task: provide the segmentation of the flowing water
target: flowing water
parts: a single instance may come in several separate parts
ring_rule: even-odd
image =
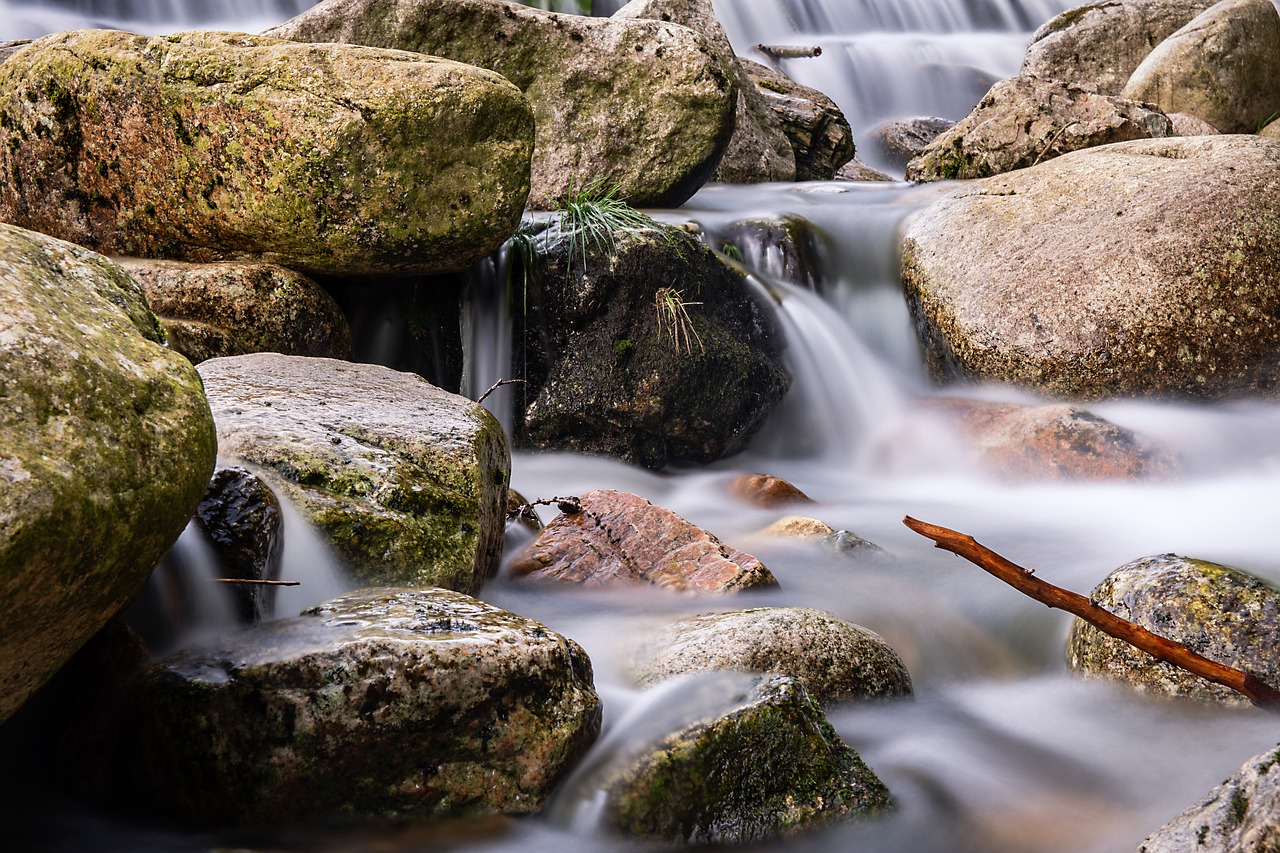
[[[523,585],[500,576],[483,597],[577,639],[590,652],[606,708],[602,744],[541,818],[515,822],[303,828],[261,836],[196,836],[65,810],[36,814],[18,834],[34,849],[191,850],[239,846],[278,850],[458,850],[470,853],[580,853],[647,848],[599,834],[601,798],[590,774],[647,735],[718,701],[716,681],[637,692],[622,675],[629,644],[653,626],[684,614],[755,605],[812,605],[873,629],[893,643],[913,675],[914,700],[833,707],[831,721],[889,786],[898,806],[892,816],[760,846],[767,850],[1080,853],[1126,850],[1280,737],[1274,718],[1258,713],[1151,701],[1120,687],[1073,678],[1062,659],[1068,617],[1036,604],[902,527],[907,514],[967,532],[1052,582],[1085,592],[1114,568],[1141,555],[1170,552],[1228,563],[1280,582],[1280,557],[1270,540],[1280,463],[1280,408],[1260,402],[1191,406],[1118,401],[1093,410],[1163,445],[1180,458],[1180,476],[1160,484],[1010,483],[987,476],[967,460],[956,437],[921,413],[920,400],[942,393],[925,378],[897,279],[900,230],[939,188],[822,184],[707,188],[680,209],[655,215],[699,222],[713,246],[733,239],[788,334],[795,388],[747,453],[704,468],[649,472],[611,461],[563,454],[514,454],[513,485],[531,499],[611,487],[637,492],[761,557],[780,580],[780,588],[729,599],[691,599],[645,589],[605,592]],[[836,97],[858,133],[887,118],[935,113],[957,118],[967,112],[990,80],[1013,74],[1033,26],[1070,4],[1051,0],[717,0],[716,7],[740,53],[758,42],[823,45],[822,58],[782,61],[787,73]],[[834,528],[851,530],[888,550],[888,560],[856,560],[821,548],[763,540],[753,533],[778,517],[725,499],[726,482],[746,470],[782,475],[822,503],[812,512]],[[78,18],[158,32],[205,24],[186,4],[0,0],[7,36],[36,35]],[[811,276],[791,284],[783,246],[734,236],[742,220],[790,215],[813,224]],[[493,349],[502,318],[474,303],[468,313],[468,390],[475,395],[501,374],[505,354]],[[248,29],[283,19],[301,3],[224,0],[204,6],[208,20]],[[1029,395],[1000,388],[952,387],[945,394],[1026,401]],[[501,287],[479,299],[503,299]]]

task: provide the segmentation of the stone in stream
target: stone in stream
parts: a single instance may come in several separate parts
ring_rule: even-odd
[[[1090,594],[1090,599],[1107,610],[1221,664],[1252,673],[1269,685],[1280,685],[1280,588],[1240,570],[1206,561],[1166,554],[1138,559],[1113,571]],[[1102,677],[1127,683],[1146,692],[1240,706],[1250,704],[1244,696],[1224,686],[1209,682],[1102,633],[1078,618],[1074,619],[1066,647],[1070,668],[1089,676]]]
[[[212,358],[262,352],[346,359],[351,355],[351,329],[334,299],[318,284],[300,273],[272,264],[233,262],[202,264],[123,258],[117,260],[141,284],[151,309],[156,312],[166,332],[169,346],[196,363]]]
[[[404,50],[443,57],[498,72],[526,94],[537,123],[529,205],[532,209],[552,209],[578,189],[598,180],[636,207],[676,207],[691,196],[714,172],[733,132],[737,85],[734,73],[706,40],[688,28],[657,20],[600,18],[564,15],[494,0],[327,0],[266,33],[302,42],[341,42]],[[432,139],[449,138],[433,131]]]
[[[199,366],[217,425],[220,452],[224,457],[252,465],[280,495],[290,499],[359,577],[371,583],[443,587],[474,593],[496,570],[502,544],[510,460],[505,436],[494,417],[470,400],[442,391],[419,377],[374,365],[268,354],[208,360]]]
[[[855,146],[850,125],[837,104],[820,91],[797,83],[783,74],[744,58],[740,63],[754,89],[759,92],[766,106],[773,112],[792,148],[796,165],[795,179],[799,181],[818,180],[831,180],[843,166],[852,160],[855,154]]]
[[[0,411],[0,588],[0,722],[6,719],[135,594],[187,524],[208,483],[216,453],[214,426],[197,373],[187,360],[163,346],[163,333],[134,279],[106,258],[71,244],[6,224],[0,224]]]
[[[729,482],[727,487],[730,494],[749,504],[763,508],[771,508],[801,504],[814,504],[815,501],[790,482],[771,475],[757,474],[739,474]]]
[[[703,615],[671,623],[646,639],[628,664],[632,679],[643,686],[694,672],[729,670],[787,675],[796,678],[813,698],[822,703],[861,699],[911,697],[913,690],[910,676],[900,657],[881,636],[865,628],[812,608],[766,607]]]
[[[1122,97],[1150,102],[1167,112],[1184,112],[1199,118],[1224,133],[1254,133],[1280,113],[1280,14],[1270,0],[1223,0],[1209,8],[1160,43],[1137,68],[1123,89]]]
[[[250,580],[278,580],[283,546],[283,519],[280,504],[274,493],[261,477],[241,467],[223,465],[217,468],[196,511],[196,519],[218,558],[219,577]],[[272,612],[273,590],[271,586],[248,584],[230,586],[241,620],[249,624]]]
[[[1030,168],[956,188],[919,214],[904,234],[903,277],[928,364],[936,377],[1010,382],[1053,396],[1079,400],[1121,396],[1222,399],[1251,395],[1274,396],[1280,391],[1280,193],[1280,142],[1243,134],[1134,141],[1070,153]]]
[[[458,593],[437,589],[378,588],[351,593],[304,612],[301,617],[265,623],[205,648],[180,652],[141,669],[124,686],[124,706],[118,719],[92,720],[85,725],[115,728],[118,785],[152,809],[207,825],[282,823],[345,816],[528,814],[538,812],[553,786],[596,738],[602,716],[589,658],[577,644],[530,620]]]
[[[528,191],[534,121],[527,102],[516,87],[492,72],[417,54],[340,45],[307,45],[246,34],[195,32],[155,38],[115,31],[87,30],[50,35],[20,50],[0,66],[0,218],[112,254],[187,260],[261,259],[308,272],[360,273],[460,271],[497,248],[518,224]]]
[[[677,592],[722,593],[777,585],[776,579],[757,558],[721,543],[716,537],[684,520],[673,512],[632,494],[611,490],[595,490],[579,496],[577,505],[566,507],[508,567],[516,577],[573,582],[594,588],[627,584],[650,584]]]
[[[931,142],[955,126],[955,121],[938,117],[916,117],[892,120],[882,123],[871,130],[867,142],[885,163],[898,169],[905,169],[909,161],[919,156]]]
[[[829,525],[817,519],[795,515],[788,515],[776,521],[758,532],[759,536],[777,539],[809,540],[819,542],[838,554],[845,556],[882,556],[886,553],[883,548],[847,530],[835,530]]]

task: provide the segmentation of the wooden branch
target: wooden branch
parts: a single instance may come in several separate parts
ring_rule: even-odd
[[[296,581],[264,580],[255,579],[216,578],[214,582],[232,584],[260,585],[277,586],[298,586],[302,582]]]
[[[755,49],[775,59],[786,58],[808,58],[817,57],[822,54],[822,46],[780,46],[757,44]]]
[[[519,379],[499,379],[476,400],[477,404],[480,404],[498,388],[514,384],[527,384],[527,380]]]
[[[1050,607],[1067,611],[1090,623],[1104,633],[1128,643],[1152,656],[1212,682],[1221,684],[1244,695],[1257,707],[1280,713],[1280,692],[1265,683],[1255,675],[1209,660],[1181,644],[1165,638],[1108,611],[1090,599],[1034,577],[1034,571],[1021,567],[982,545],[971,536],[907,516],[903,523],[915,532],[934,541],[936,547],[957,554],[1028,596]]]

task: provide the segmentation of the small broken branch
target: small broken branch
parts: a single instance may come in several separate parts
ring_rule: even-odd
[[[527,384],[527,380],[519,379],[499,379],[476,400],[477,404],[481,404],[489,395],[499,388],[507,385],[516,384]]]
[[[214,581],[218,583],[274,586],[298,586],[302,582],[296,581],[264,580],[255,579],[218,578]]]
[[[580,500],[577,496],[566,496],[540,499],[528,502],[519,506],[508,509],[507,514],[507,519],[515,519],[525,512],[532,512],[533,507],[556,505],[560,512],[571,515],[582,512]]]
[[[1021,567],[982,545],[971,536],[906,516],[903,523],[911,530],[934,541],[936,547],[957,554],[1028,596],[1052,608],[1064,610],[1077,616],[1107,634],[1128,643],[1152,656],[1212,682],[1221,684],[1244,695],[1257,707],[1280,713],[1280,692],[1265,683],[1255,675],[1209,660],[1190,649],[1109,612],[1088,598],[1036,578],[1032,570]]]
[[[817,57],[822,54],[822,46],[781,46],[758,44],[754,48],[774,59],[793,58],[808,58]]]

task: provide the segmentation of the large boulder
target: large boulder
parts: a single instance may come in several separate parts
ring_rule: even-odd
[[[1089,599],[1103,608],[1214,661],[1253,674],[1269,685],[1280,685],[1280,588],[1245,572],[1206,561],[1166,554],[1138,559],[1115,570],[1090,592]],[[1229,688],[1203,679],[1106,634],[1078,618],[1073,621],[1067,643],[1067,659],[1071,668],[1086,675],[1113,679],[1158,695],[1185,697],[1231,705],[1248,706],[1248,699]]]
[[[919,182],[925,181],[982,178],[1030,166],[1074,150],[1129,140],[1172,136],[1172,125],[1164,113],[1137,102],[1097,94],[1090,88],[1034,77],[1020,76],[996,83],[967,117],[935,138],[906,167],[906,179]]]
[[[716,168],[733,131],[737,87],[735,77],[707,41],[688,28],[657,20],[597,18],[562,15],[500,0],[327,0],[266,33],[303,42],[340,42],[406,50],[444,57],[499,72],[523,91],[532,105],[537,126],[529,207],[551,210],[576,188],[598,179],[618,189],[619,195],[637,207],[677,206],[696,192]],[[432,139],[449,138],[432,129]]]
[[[904,281],[929,364],[939,378],[962,376],[1016,383],[1062,397],[1144,396],[1215,398],[1280,392],[1280,222],[1274,212],[1280,208],[1280,141],[1225,135],[1136,141],[1068,154],[1030,168],[955,189],[925,210],[906,230],[903,260]]]
[[[1082,5],[1057,15],[1038,28],[1032,36],[1021,66],[1020,74],[1094,87],[1103,95],[1119,95],[1134,71],[1155,46],[1213,4],[1217,0],[1106,0]]]
[[[0,722],[6,719],[134,595],[186,525],[207,486],[216,454],[214,426],[198,375],[187,360],[163,347],[163,334],[135,281],[101,255],[46,236],[0,223],[0,450],[0,701]]]
[[[1198,117],[1223,133],[1254,133],[1280,111],[1280,15],[1270,0],[1223,0],[1208,9],[1156,46],[1137,68],[1123,89],[1122,97],[1151,102],[1166,112],[1186,113]]]
[[[200,261],[253,257],[306,271],[360,273],[460,270],[499,247],[518,223],[528,190],[534,118],[516,87],[491,72],[417,54],[337,45],[307,45],[246,34],[197,32],[154,38],[115,31],[88,30],[51,35],[24,48],[0,66],[0,218],[112,254]]]
[[[675,459],[707,463],[744,449],[789,388],[791,378],[781,359],[784,343],[771,306],[759,298],[745,277],[684,230],[667,225],[602,233],[561,223],[535,236],[534,268],[528,275],[526,308],[516,319],[517,339],[528,343],[516,353],[516,375],[529,381],[520,393],[526,402],[516,418],[516,443],[543,450],[562,449],[613,456],[656,469]]]
[[[413,815],[528,814],[538,811],[554,785],[590,745],[599,731],[601,706],[593,686],[591,662],[579,645],[530,620],[451,591],[380,588],[351,593],[304,612],[300,617],[263,624],[204,649],[184,651],[145,667],[127,682],[120,715],[87,723],[85,729],[113,727],[122,778],[116,782],[148,807],[208,825],[280,823],[345,815]]]
[[[753,87],[776,117],[794,153],[796,181],[831,180],[842,167],[852,160],[855,154],[855,145],[850,125],[837,104],[821,91],[797,83],[785,75],[746,59],[739,61]]]
[[[315,525],[358,577],[382,585],[439,586],[473,594],[496,571],[503,540],[509,457],[505,436],[494,417],[473,402],[438,389],[417,376],[377,366],[321,359],[260,354],[206,361],[199,366],[216,420],[221,455],[257,467],[277,492],[293,501],[306,519]]]
[[[201,264],[139,259],[118,259],[122,266],[140,283],[152,310],[158,315],[170,346],[196,363],[212,358],[263,352],[346,359],[351,355],[351,330],[342,311],[330,295],[313,280],[297,272],[273,264],[232,262]]]

